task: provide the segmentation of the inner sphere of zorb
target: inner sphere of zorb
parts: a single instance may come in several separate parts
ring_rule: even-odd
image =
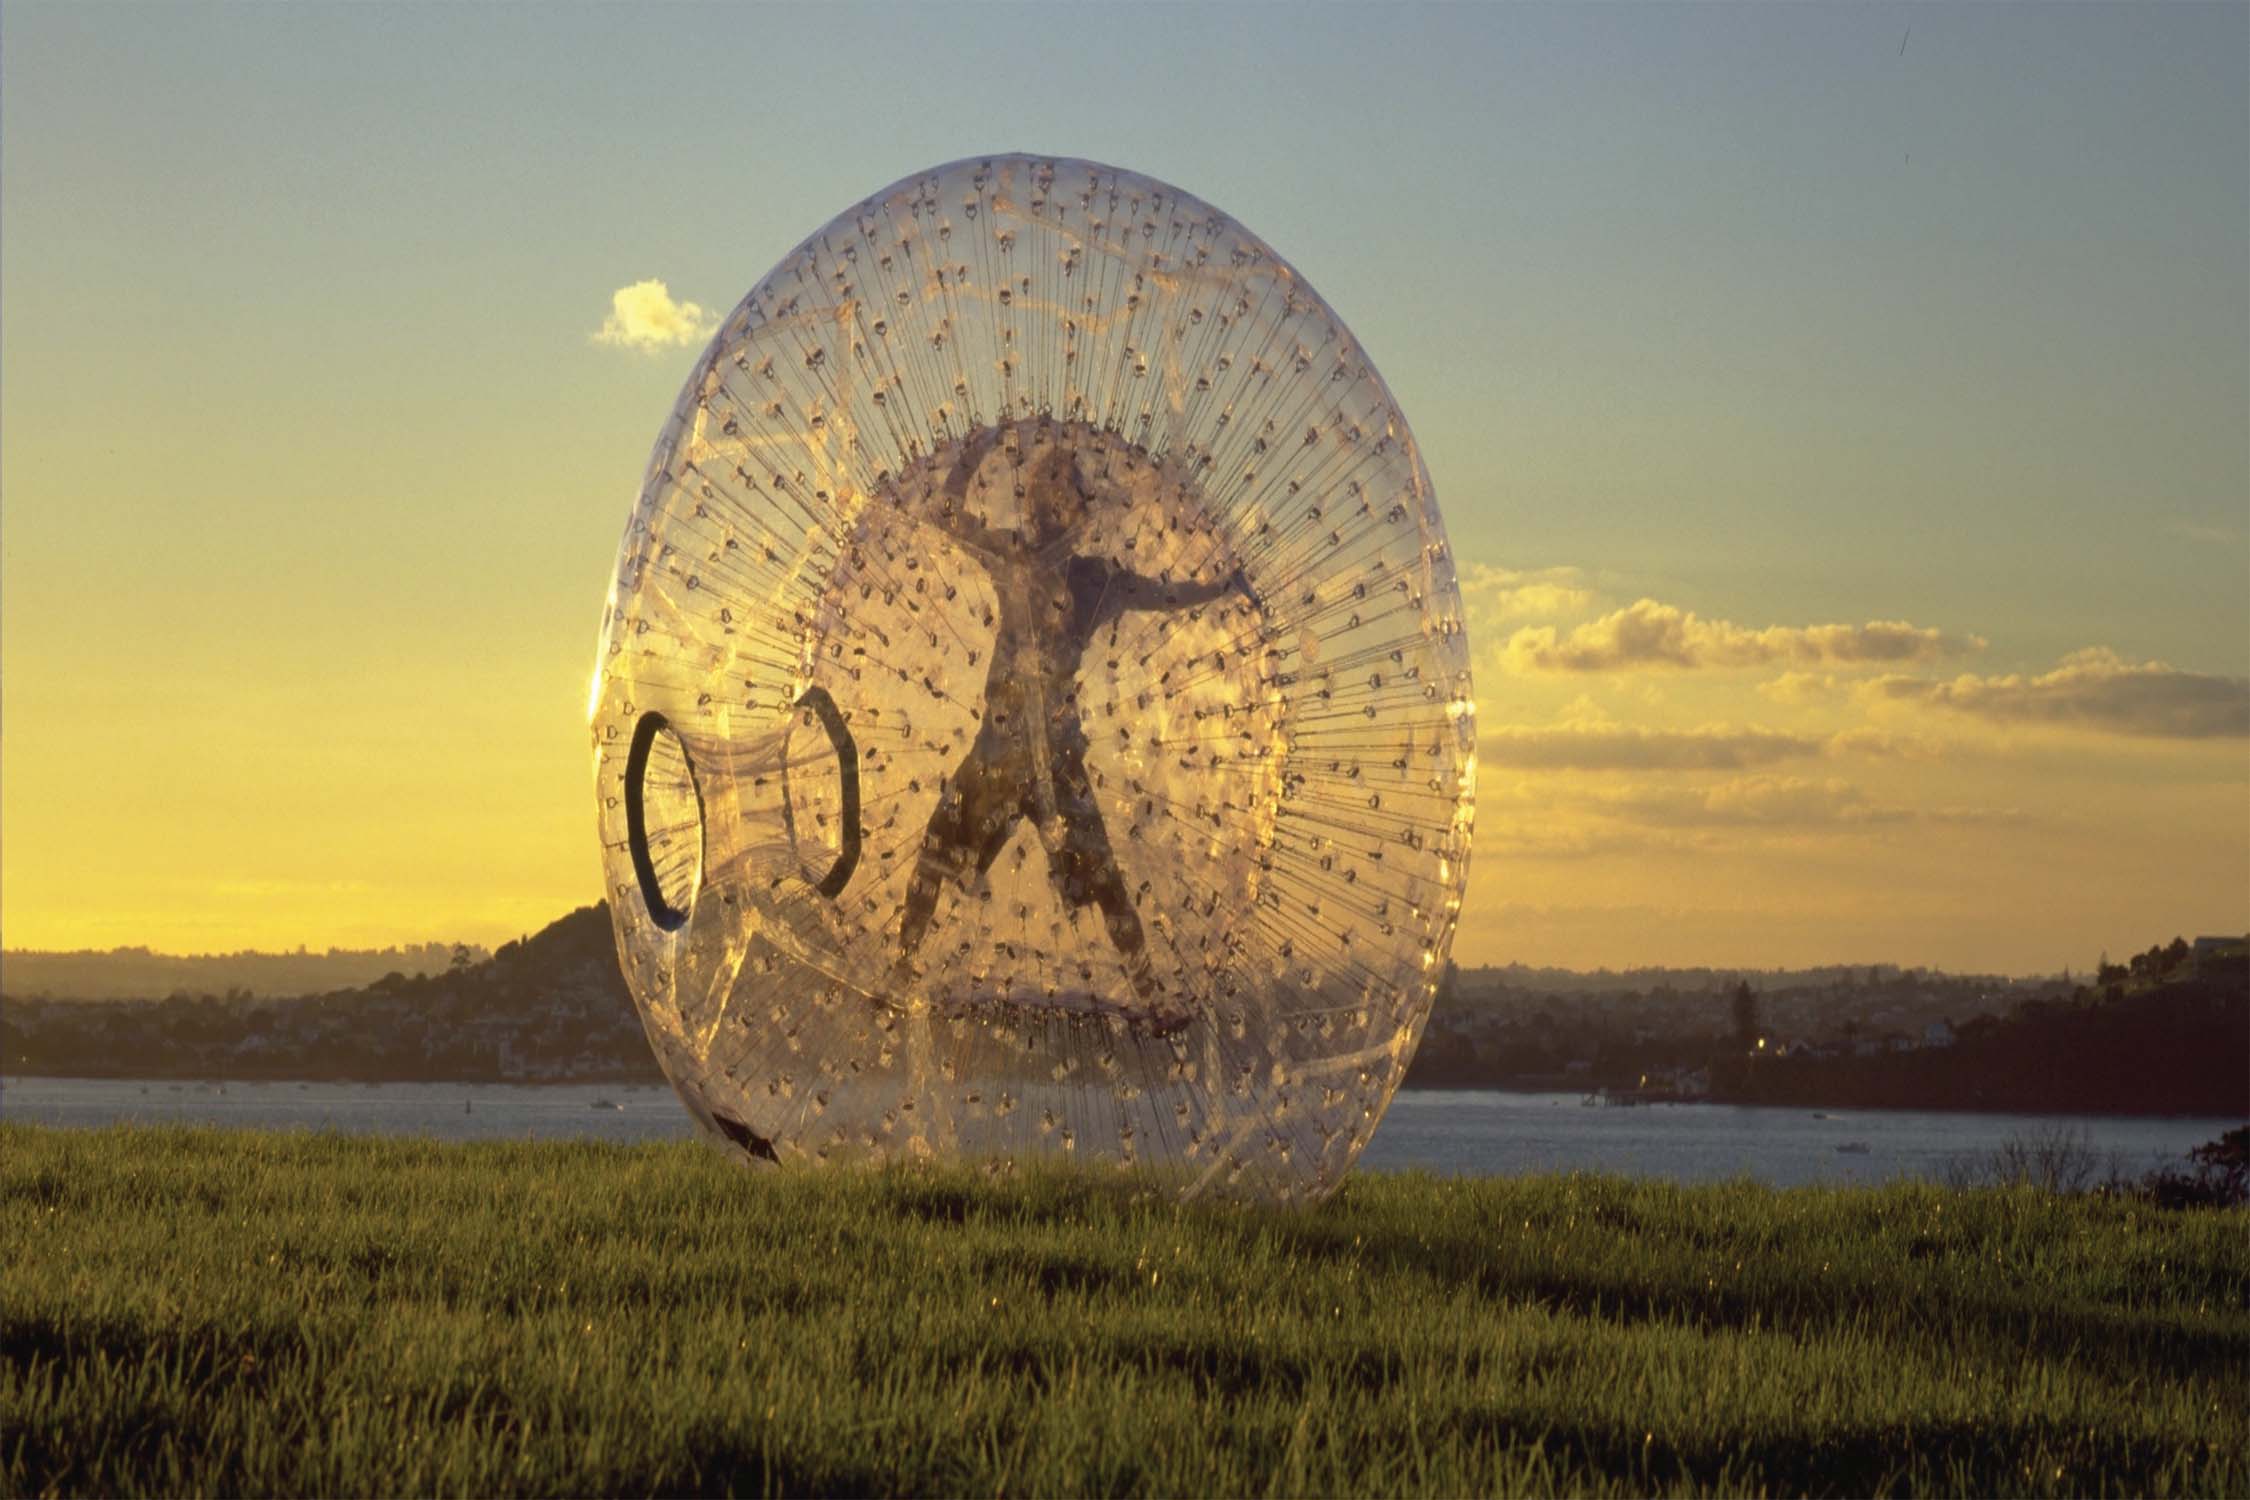
[[[1179,1190],[1296,1199],[1332,1190],[1372,1132],[1410,1060],[1447,959],[1465,881],[1475,782],[1472,700],[1458,589],[1432,487],[1402,413],[1343,323],[1284,260],[1225,214],[1161,182],[1088,162],[1015,156],[958,162],[909,178],[845,211],[791,253],[725,318],[666,421],[625,533],[604,618],[592,718],[601,843],[621,962],[662,1067],[702,1126],[749,1155],[779,1160],[1071,1158],[1140,1168]]]

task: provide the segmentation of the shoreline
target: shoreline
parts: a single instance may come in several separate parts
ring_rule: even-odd
[[[1397,1092],[1416,1096],[1502,1094],[1526,1097],[1576,1097],[1589,1107],[1651,1109],[1681,1105],[1785,1114],[1819,1113],[1834,1110],[1873,1114],[1964,1115],[2034,1119],[2069,1118],[2091,1120],[2225,1120],[2235,1118],[2225,1113],[2194,1109],[2026,1109],[1997,1104],[1933,1103],[1866,1103],[1848,1100],[1812,1101],[1735,1098],[1715,1096],[1620,1100],[1601,1100],[1598,1090],[1514,1082],[1420,1084],[1408,1079]],[[617,1070],[576,1076],[531,1078],[394,1076],[358,1073],[258,1072],[63,1072],[40,1069],[0,1069],[0,1092],[16,1081],[32,1079],[65,1083],[228,1086],[240,1084],[374,1087],[497,1088],[647,1087],[672,1092],[668,1080],[639,1071]]]

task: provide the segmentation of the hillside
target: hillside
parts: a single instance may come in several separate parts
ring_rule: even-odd
[[[1951,1044],[1867,1055],[1762,1057],[1714,1072],[1718,1095],[1744,1103],[2024,1112],[2208,1114],[2250,1118],[2250,962],[2238,953],[2153,984],[2080,990],[2074,999],[2029,1003],[2010,1016],[1967,1024]]]
[[[1580,992],[1517,989],[1508,970],[1462,970],[1449,984],[1406,1081],[1407,1087],[1635,1090],[1659,1081],[1675,1095],[1760,1103],[2055,1112],[2250,1113],[2250,972],[2240,957],[2092,989],[1895,970],[1820,970],[1761,992],[1757,1002],[1770,1050],[1748,1060],[1726,1033],[1727,999],[1719,989]],[[366,985],[292,999],[210,995],[96,1002],[36,998],[10,989],[0,1007],[0,1069],[17,1074],[151,1078],[258,1078],[515,1082],[657,1082],[660,1076],[619,970],[606,906],[581,909],[486,958],[417,977],[394,972]]]
[[[391,974],[363,987],[289,999],[205,996],[89,1003],[8,996],[0,1012],[0,1062],[9,1072],[96,1077],[257,1077],[468,1081],[661,1081],[619,971],[607,908],[598,905],[573,912],[526,940],[505,945],[487,959],[419,977]]]
[[[410,976],[441,973],[457,963],[489,957],[487,949],[433,942],[401,947],[191,955],[159,953],[143,948],[67,951],[12,949],[0,954],[0,990],[13,997],[64,1000],[156,999],[170,996],[237,993],[253,997],[301,996],[367,985],[395,971]]]

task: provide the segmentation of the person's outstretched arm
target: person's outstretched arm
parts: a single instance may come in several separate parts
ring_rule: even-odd
[[[1251,598],[1255,597],[1243,570],[1239,567],[1220,579],[1202,582],[1170,582],[1150,578],[1121,568],[1112,576],[1110,594],[1113,605],[1111,612],[1169,610],[1199,606],[1236,590]]]
[[[1080,559],[1073,566],[1073,590],[1099,589],[1098,602],[1086,627],[1089,631],[1111,625],[1127,611],[1170,611],[1204,605],[1235,589],[1254,602],[1256,597],[1240,567],[1219,580],[1207,582],[1170,582],[1153,578],[1092,559]]]

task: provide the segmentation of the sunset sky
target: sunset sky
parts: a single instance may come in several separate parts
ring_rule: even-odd
[[[9,947],[144,945],[179,951],[515,937],[596,896],[599,877],[584,706],[605,582],[651,443],[712,321],[798,240],[847,204],[921,166],[997,149],[1081,155],[1169,180],[1230,212],[1285,254],[1353,327],[1414,423],[1457,549],[1474,632],[1481,782],[1462,962],[1760,965],[1878,960],[2030,973],[2250,921],[2250,6],[757,9],[9,5],[0,24],[0,932]]]

